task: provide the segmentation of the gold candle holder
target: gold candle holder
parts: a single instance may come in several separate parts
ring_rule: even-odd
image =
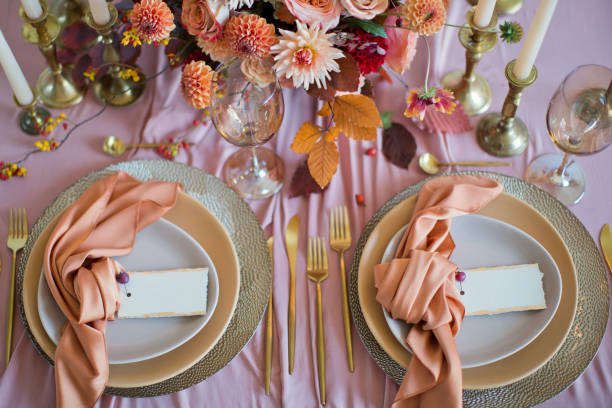
[[[109,65],[108,70],[94,82],[93,90],[97,98],[102,102],[114,107],[121,107],[129,105],[133,103],[141,97],[145,89],[144,81],[145,77],[141,72],[141,82],[135,82],[130,78],[123,78],[120,76],[121,66],[128,67],[124,64],[121,64],[119,51],[114,43],[112,28],[118,18],[118,13],[116,8],[112,4],[108,4],[110,15],[110,19],[108,23],[102,26],[97,24],[94,20],[90,10],[86,14],[86,20],[88,25],[97,31],[100,35],[104,44],[103,59],[105,65]],[[140,71],[140,69],[134,66],[129,67]]]
[[[497,0],[496,5],[496,10],[498,14],[507,15],[516,13],[523,5],[523,0]],[[478,2],[478,0],[468,0],[466,1],[474,7]]]
[[[509,83],[509,91],[504,102],[501,113],[490,113],[479,121],[476,132],[478,142],[482,149],[495,156],[506,157],[514,156],[524,151],[527,146],[528,140],[528,131],[526,126],[522,120],[515,115],[519,105],[523,89],[534,83],[537,78],[537,69],[533,67],[528,77],[524,79],[519,79],[514,75],[513,70],[516,60],[512,60],[506,65],[505,74]]]
[[[14,103],[23,110],[19,117],[19,125],[21,130],[30,135],[36,136],[40,135],[40,131],[43,127],[47,118],[52,117],[49,111],[41,107],[37,106],[38,96],[36,90],[32,89],[34,97],[31,103],[26,105],[21,105],[14,94],[13,97]]]
[[[466,50],[466,66],[465,71],[459,70],[454,71],[443,77],[441,83],[442,87],[453,91],[454,95],[461,104],[465,112],[468,116],[472,116],[480,114],[484,112],[489,108],[492,98],[490,86],[486,80],[481,76],[475,73],[476,66],[482,57],[483,53],[491,51],[497,43],[497,33],[493,31],[497,23],[497,16],[494,12],[491,21],[487,27],[477,27],[473,20],[475,9],[473,6],[467,13],[466,18],[467,22],[471,28],[461,28],[459,32],[459,40]]]
[[[22,28],[23,38],[28,42],[38,46],[49,66],[39,75],[36,86],[37,91],[43,104],[52,108],[63,109],[78,104],[82,99],[87,90],[86,86],[77,86],[72,79],[72,66],[64,66],[58,62],[55,42],[60,32],[61,27],[56,17],[49,13],[45,0],[40,0],[42,15],[36,19],[31,19],[21,10],[22,17],[25,22]]]

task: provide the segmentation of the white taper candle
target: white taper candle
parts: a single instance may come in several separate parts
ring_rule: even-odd
[[[490,24],[495,7],[496,3],[496,0],[479,0],[475,10],[474,17],[474,22],[476,26],[481,27],[486,27]]]
[[[22,105],[28,105],[33,102],[34,96],[30,87],[7,42],[1,30],[0,31],[0,63],[8,79],[10,85],[18,101]]]
[[[41,17],[43,12],[39,0],[20,0],[26,15],[31,19],[37,19]]]
[[[110,21],[110,14],[106,0],[88,0],[90,9],[94,22],[98,25],[102,26],[106,24]]]
[[[531,71],[554,12],[558,0],[541,0],[531,25],[528,31],[517,60],[513,70],[514,75],[519,79],[524,79],[528,77]]]

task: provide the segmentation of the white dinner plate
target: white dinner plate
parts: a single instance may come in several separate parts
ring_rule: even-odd
[[[217,304],[219,288],[218,276],[213,263],[204,249],[189,235],[173,223],[162,218],[137,233],[133,249],[129,255],[114,258],[128,271],[158,270],[184,268],[208,267],[207,313],[199,316],[127,319],[120,319],[109,321],[106,332],[109,360],[109,364],[123,364],[141,361],[158,356],[178,347],[190,339],[205,326],[212,315]],[[61,330],[66,320],[52,296],[42,273],[38,290],[38,310],[43,327],[56,346],[61,336]]]
[[[449,259],[463,269],[537,263],[543,275],[543,284],[547,309],[505,313],[496,315],[466,316],[455,340],[460,356],[463,368],[477,367],[505,358],[526,346],[542,332],[554,315],[561,297],[561,277],[555,262],[545,248],[529,235],[513,226],[489,217],[473,214],[467,214],[453,219],[451,226],[451,236],[457,246]],[[393,319],[383,306],[385,318],[394,336],[404,348],[410,351],[405,341],[410,327],[405,321]],[[407,226],[397,232],[387,246],[381,262],[391,262]]]

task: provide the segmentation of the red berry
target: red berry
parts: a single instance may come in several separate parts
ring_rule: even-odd
[[[365,206],[365,196],[362,194],[356,194],[355,197],[357,204],[361,206]]]
[[[125,284],[129,282],[129,274],[125,272],[120,272],[120,273],[116,275],[116,279],[119,283],[124,284]]]
[[[377,153],[377,149],[374,147],[373,147],[366,150],[366,155],[371,156],[375,156]]]
[[[200,122],[196,119],[194,119],[193,122],[193,126],[197,126],[199,123]]]
[[[169,142],[172,143],[174,143],[174,138],[170,137],[172,138],[169,138]]]
[[[158,146],[157,148],[157,152],[159,153],[163,153],[165,149],[164,150],[164,146]]]
[[[67,123],[63,123],[63,125],[62,125],[65,131],[66,129],[67,131],[68,125]]]
[[[466,273],[462,271],[458,271],[455,275],[455,279],[459,282],[461,282],[465,281],[466,277]]]
[[[169,150],[167,150],[167,152],[166,150],[164,154],[165,156],[165,157],[169,159],[173,157],[172,154],[173,153]]]

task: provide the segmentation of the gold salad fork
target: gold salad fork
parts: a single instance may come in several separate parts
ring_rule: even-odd
[[[10,291],[8,307],[7,333],[6,348],[6,366],[8,366],[11,352],[11,344],[13,323],[15,279],[16,261],[16,253],[24,247],[28,236],[28,225],[27,220],[26,211],[23,207],[22,209],[11,209],[9,219],[9,231],[7,243],[8,248],[12,250],[13,255],[12,260],[12,265],[10,283]]]
[[[349,369],[352,373],[354,369],[351,332],[351,324],[349,312],[345,267],[343,255],[346,250],[350,248],[351,244],[351,237],[347,206],[339,206],[331,209],[330,216],[330,225],[329,229],[330,239],[330,245],[331,249],[338,253],[340,265],[340,271],[342,290],[342,303],[344,323],[344,331]]]
[[[326,247],[326,242],[324,238],[319,237],[315,238],[311,237],[309,239],[307,254],[307,275],[309,279],[316,283],[317,295],[317,350],[318,372],[318,377],[320,393],[320,400],[322,405],[326,405],[325,370],[325,349],[323,325],[322,308],[321,284],[328,276],[328,267]]]

